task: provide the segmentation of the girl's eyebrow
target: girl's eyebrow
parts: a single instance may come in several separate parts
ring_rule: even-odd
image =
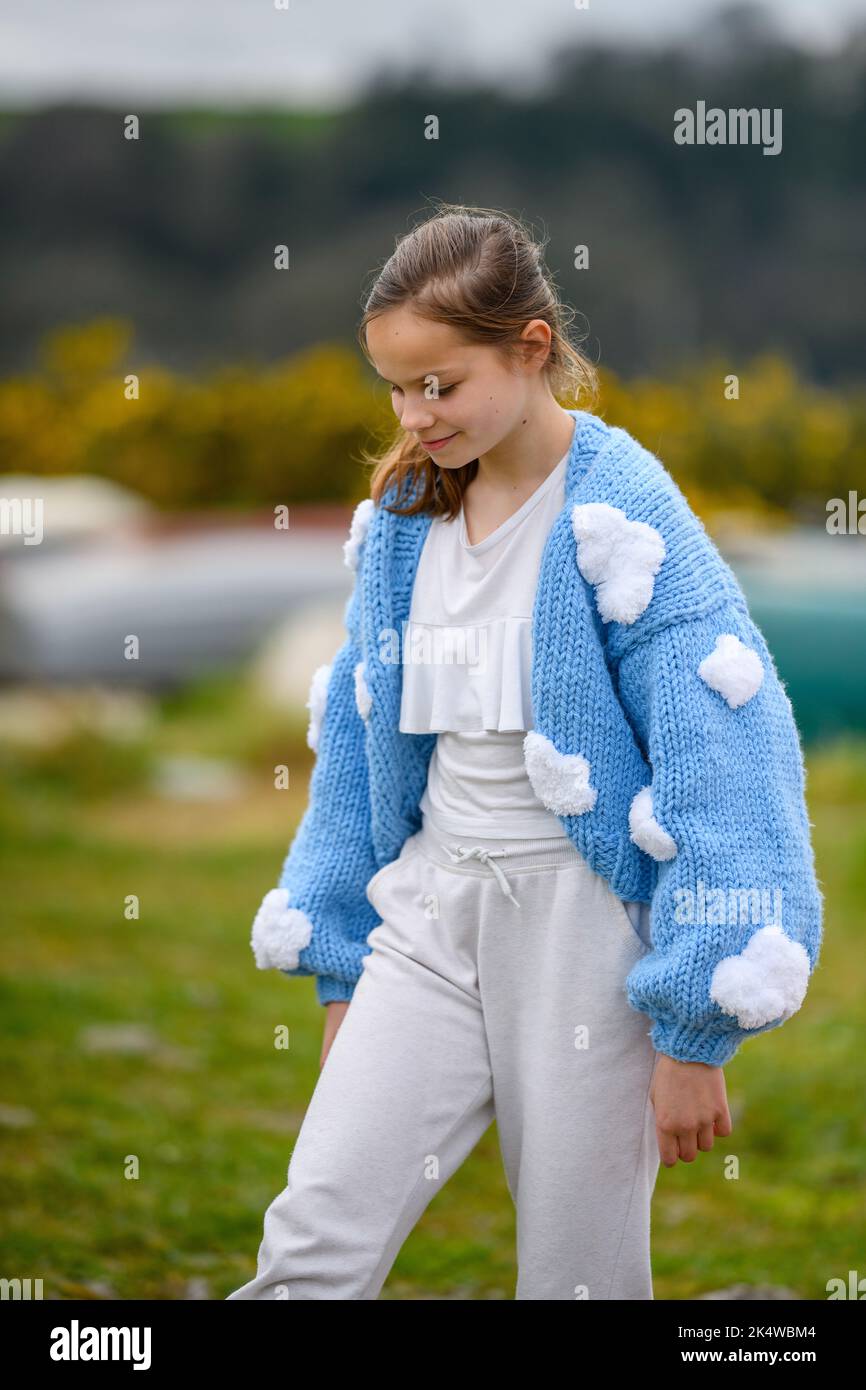
[[[428,376],[439,378],[444,375],[449,375],[452,369],[450,368],[444,368],[438,370],[432,369],[426,374],[412,380],[409,384],[416,384],[425,383]],[[396,384],[390,382],[377,371],[377,375],[379,379],[388,382],[388,384]]]

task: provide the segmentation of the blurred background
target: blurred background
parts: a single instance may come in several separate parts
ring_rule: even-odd
[[[7,1062],[0,1099],[4,1276],[42,1278],[49,1298],[220,1298],[252,1275],[264,1208],[278,1191],[317,1075],[323,1018],[311,982],[255,970],[248,933],[304,809],[312,755],[305,742],[310,676],[338,648],[351,577],[341,555],[354,505],[369,492],[362,455],[394,424],[388,397],[354,342],[365,292],[401,234],[432,211],[431,197],[501,208],[524,217],[547,242],[547,260],[602,384],[598,413],[629,430],[664,461],[740,578],[793,704],[807,759],[807,793],[826,911],[824,951],[800,1017],[743,1050],[726,1072],[735,1133],[694,1164],[660,1171],[653,1212],[656,1298],[825,1297],[828,1279],[846,1278],[864,1249],[863,986],[866,867],[866,249],[866,22],[857,3],[733,5],[615,2],[595,12],[559,3],[351,4],[249,6],[242,0],[126,8],[85,1],[0,9],[0,247],[4,283],[0,346],[0,833],[5,889],[3,991]],[[384,1299],[513,1298],[515,1225],[493,1127],[410,1235],[381,1294]],[[782,110],[784,148],[676,145],[673,111],[696,104]],[[725,1154],[739,1155],[740,1181],[725,1178]],[[589,269],[575,269],[574,246],[590,247]],[[289,1026],[290,1047],[274,1049],[278,1025]],[[274,789],[275,767],[289,768],[288,789]]]

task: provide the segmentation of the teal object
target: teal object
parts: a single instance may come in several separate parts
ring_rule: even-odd
[[[801,736],[806,743],[819,742],[850,733],[866,733],[866,539],[860,536],[834,535],[821,528],[801,527],[779,536],[764,537],[748,554],[722,547],[744,589],[753,618],[763,631],[791,701]]]

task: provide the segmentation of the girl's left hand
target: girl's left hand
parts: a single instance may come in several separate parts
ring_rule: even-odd
[[[657,1138],[661,1162],[667,1167],[673,1167],[678,1160],[694,1162],[698,1150],[712,1150],[715,1136],[724,1137],[733,1131],[727,1100],[723,1068],[700,1063],[683,1062],[660,1053],[650,1095],[655,1111]]]

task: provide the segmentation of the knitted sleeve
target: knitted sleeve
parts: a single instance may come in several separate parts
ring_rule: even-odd
[[[659,628],[626,652],[619,666],[619,697],[644,747],[653,778],[633,799],[629,814],[630,839],[660,864],[651,903],[651,948],[633,968],[627,980],[628,1003],[654,1020],[651,1036],[655,1049],[677,1059],[721,1066],[733,1058],[744,1039],[780,1026],[800,1008],[818,958],[822,933],[822,895],[816,879],[804,789],[804,765],[793,710],[762,635],[742,602],[727,596],[709,610]]]
[[[267,892],[254,919],[251,942],[258,968],[277,968],[287,975],[315,976],[319,1003],[351,999],[367,953],[366,936],[379,920],[364,891],[376,868],[372,839],[368,768],[365,747],[366,727],[358,706],[364,688],[360,632],[361,586],[359,575],[346,608],[347,637],[329,665],[316,670],[311,685],[308,742],[316,752],[307,805],[282,866],[277,887]],[[349,552],[356,565],[360,543]],[[366,521],[363,502],[355,514]],[[353,520],[353,535],[363,535]]]

